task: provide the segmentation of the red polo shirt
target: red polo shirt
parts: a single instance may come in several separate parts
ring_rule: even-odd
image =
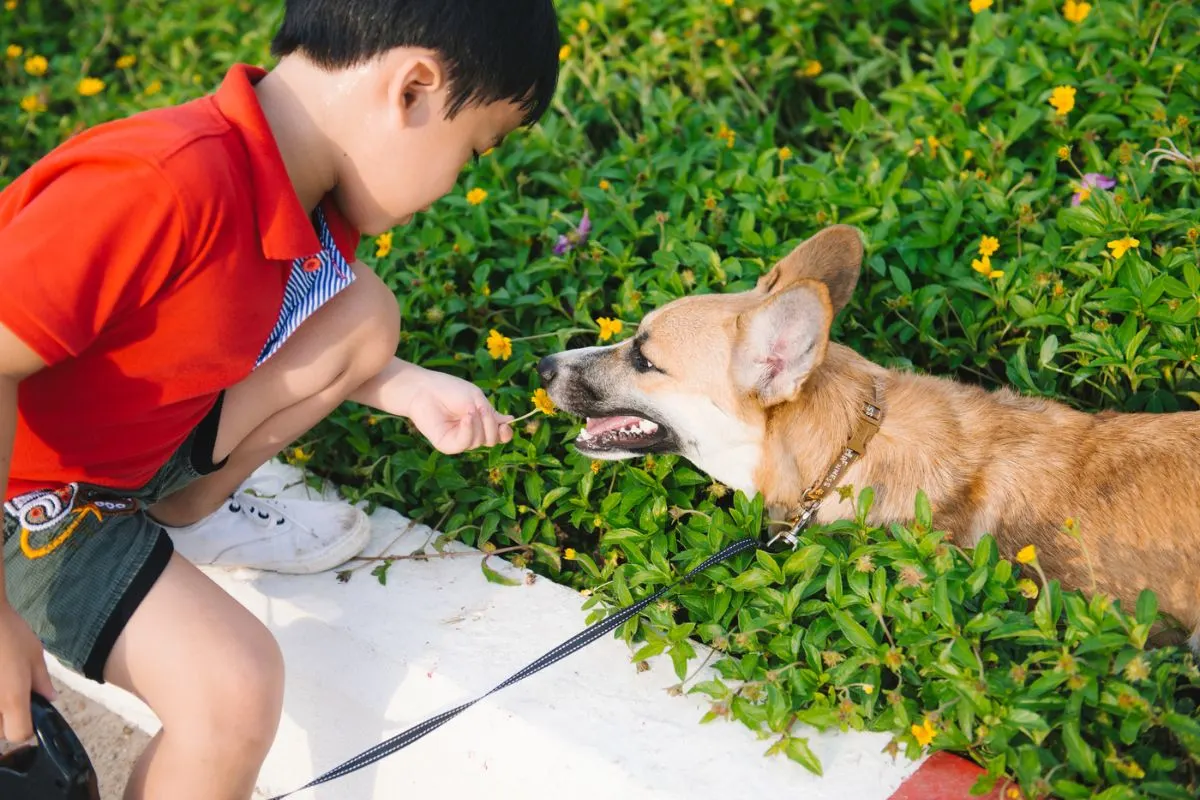
[[[308,215],[299,202],[252,86],[266,72],[238,64],[213,95],[177,107],[147,112],[91,129],[56,148],[0,194],[0,321],[49,364],[20,384],[15,444],[5,500],[31,490],[80,481],[116,488],[135,488],[147,483],[212,407],[219,392],[246,378],[277,321],[292,263],[322,250]],[[327,198],[322,205],[339,249],[352,262],[359,237]]]

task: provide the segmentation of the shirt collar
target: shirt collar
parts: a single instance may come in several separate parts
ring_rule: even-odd
[[[238,63],[230,69],[215,95],[216,107],[241,136],[247,153],[253,205],[264,257],[270,260],[293,260],[310,256],[322,249],[310,218],[303,208],[288,175],[283,159],[254,89],[254,85],[268,73],[261,68]]]

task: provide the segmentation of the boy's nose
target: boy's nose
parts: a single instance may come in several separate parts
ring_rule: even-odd
[[[547,356],[540,360],[537,366],[537,371],[544,385],[548,385],[552,383],[558,373],[557,363],[553,356]]]

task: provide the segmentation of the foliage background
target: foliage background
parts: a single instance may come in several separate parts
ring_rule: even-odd
[[[395,290],[405,316],[402,357],[467,377],[515,415],[529,411],[536,358],[555,349],[597,342],[600,317],[623,320],[627,336],[644,312],[683,294],[746,289],[778,256],[825,224],[845,221],[862,227],[869,243],[863,278],[834,335],[880,363],[1058,398],[1082,409],[1194,410],[1200,400],[1200,180],[1195,115],[1200,103],[1200,30],[1193,2],[1098,2],[1082,15],[1079,3],[924,0],[830,3],[777,0],[561,2],[565,42],[561,92],[550,116],[468,170],[455,193],[385,242],[364,241],[361,253]],[[812,533],[794,556],[754,556],[705,576],[623,631],[641,658],[667,651],[684,677],[695,637],[724,650],[723,682],[694,687],[713,695],[713,717],[731,716],[774,738],[772,748],[819,770],[794,722],[894,731],[894,748],[916,754],[924,744],[965,752],[1032,795],[1196,797],[1200,792],[1199,678],[1192,657],[1172,648],[1142,650],[1156,608],[1150,595],[1134,611],[1061,591],[999,558],[989,542],[969,554],[947,545],[917,498],[914,525],[883,532],[855,522]],[[536,416],[508,448],[451,458],[433,452],[405,423],[347,405],[289,454],[363,498],[395,504],[471,545],[496,549],[584,592],[597,613],[660,585],[720,545],[759,528],[762,510],[671,457],[595,466],[569,449],[576,421]],[[0,14],[0,187],[70,134],[101,121],[193,98],[213,89],[233,60],[266,64],[278,4],[205,0],[8,0]],[[560,257],[552,249],[587,211],[594,225],[589,239]],[[1116,185],[1070,205],[1085,172],[1111,176]],[[514,340],[511,358],[493,359],[484,345],[491,329]],[[1059,85],[1077,89],[1073,109],[1059,115],[1047,101]],[[972,268],[983,235],[999,244],[983,273]],[[1128,237],[1139,243],[1120,257],[1107,243]]]

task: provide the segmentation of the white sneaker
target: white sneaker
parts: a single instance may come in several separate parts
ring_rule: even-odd
[[[199,566],[244,567],[293,574],[310,574],[332,569],[361,553],[370,540],[370,520],[362,510],[343,502],[291,499],[265,499],[239,491],[230,497],[221,509],[193,525],[178,528],[164,527],[181,556]]]

